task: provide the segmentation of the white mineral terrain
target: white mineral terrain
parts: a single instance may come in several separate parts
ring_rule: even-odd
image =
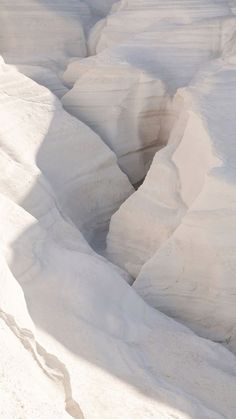
[[[235,111],[236,107],[236,66],[221,60],[198,75],[197,79],[187,88],[179,92],[183,99],[187,114],[180,141],[171,159],[178,171],[179,185],[178,192],[187,209],[186,215],[182,219],[172,235],[143,267],[135,283],[135,288],[151,303],[165,312],[189,325],[200,334],[217,341],[224,341],[236,352],[236,340],[235,305],[236,285],[234,280],[236,271],[236,238],[235,234],[236,218],[236,193],[235,172],[236,150],[234,135],[228,135],[236,131]],[[168,264],[169,257],[172,262]]]
[[[230,0],[0,0],[0,323],[0,419],[236,419],[236,150],[236,1]]]
[[[187,24],[197,22],[211,18],[227,17],[235,12],[235,0],[121,0],[114,5],[113,10],[114,12],[107,16],[102,22],[98,22],[92,30],[90,36],[90,46],[93,52],[98,52],[115,44],[118,44],[126,40],[135,34],[148,31],[152,29],[156,30],[161,27],[169,27],[180,24]]]
[[[167,143],[175,116],[170,105],[170,101],[177,89],[187,85],[202,66],[221,54],[225,44],[232,35],[236,26],[236,17],[220,17],[212,19],[206,19],[190,24],[166,25],[158,25],[121,43],[121,45],[111,47],[92,57],[71,62],[64,75],[64,79],[68,87],[73,87],[62,99],[62,103],[67,110],[91,127],[117,155],[120,167],[126,173],[133,184],[140,182],[145,177],[155,153]]]
[[[127,197],[132,193],[133,189],[126,176],[118,167],[115,156],[93,131],[81,122],[71,116],[64,111],[59,100],[48,90],[13,69],[3,64],[0,81],[0,120],[1,152],[9,155],[11,159],[21,165],[27,165],[35,174],[39,178],[42,174],[52,187],[64,214],[68,216],[90,241],[105,230],[112,214]],[[2,177],[8,176],[8,168],[4,167]],[[30,184],[23,193],[30,191]],[[32,186],[36,183],[32,179]],[[16,186],[17,194],[20,192]],[[8,124],[11,117],[11,125]],[[35,211],[39,210],[36,205]]]

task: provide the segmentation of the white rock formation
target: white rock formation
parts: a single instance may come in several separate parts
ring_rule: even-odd
[[[143,265],[167,239],[173,232],[179,224],[187,208],[179,193],[179,187],[178,170],[173,162],[172,157],[178,145],[186,122],[186,113],[183,111],[176,124],[166,147],[156,154],[150,169],[146,177],[144,182],[134,194],[122,204],[118,211],[113,216],[111,220],[107,242],[107,249],[106,253],[110,260],[123,267],[136,279]],[[183,106],[183,102],[181,98],[177,96],[172,107],[172,113],[177,114]]]
[[[82,24],[89,21],[90,15],[90,10],[87,4],[79,0],[56,0],[0,0],[0,25],[1,29],[0,42],[0,54],[4,57],[7,62],[13,63],[42,64],[49,66],[55,66],[55,62],[63,64],[66,58],[73,56],[86,56],[86,49],[84,33]]]
[[[34,148],[40,144],[39,139],[35,136],[39,129],[32,112],[35,103],[40,117],[39,104],[44,110],[44,117],[41,122],[47,121],[45,107],[50,108],[50,96],[47,90],[39,86],[2,64],[1,69],[1,81],[8,90],[1,89],[1,97],[5,99],[1,112],[2,139],[0,158],[1,171],[0,188],[1,287],[0,302],[1,367],[0,382],[4,387],[0,403],[1,419],[22,417],[33,419],[42,416],[50,418],[109,418],[127,417],[131,419],[175,416],[182,419],[189,416],[193,418],[220,418],[232,416],[234,409],[235,380],[232,375],[236,370],[235,357],[218,345],[202,340],[186,329],[147,306],[128,285],[120,272],[103,259],[92,252],[78,230],[63,220],[57,209],[57,199],[35,163]],[[34,136],[27,145],[24,135],[24,125],[18,123],[18,137],[21,141],[16,141],[13,129],[6,131],[6,117],[9,107],[13,113],[16,97],[18,114],[24,114],[29,131],[34,120]],[[26,101],[31,103],[31,112],[23,106]],[[13,127],[19,121],[14,113]],[[15,97],[11,90],[14,79]],[[55,183],[50,182],[57,194]],[[60,110],[61,119],[64,111]]]
[[[90,7],[93,12],[100,17],[103,17],[107,15],[111,9],[115,2],[116,4],[117,0],[85,0],[86,2]]]
[[[106,15],[114,2],[114,0],[33,0],[0,0],[0,53],[4,58],[7,63],[16,64],[20,71],[39,83],[46,86],[60,97],[67,92],[60,79],[60,73],[66,66],[70,59],[87,56],[87,45],[86,38],[89,31],[95,22],[101,17]]]
[[[148,170],[151,161],[156,151],[165,144],[162,128],[161,114],[166,100],[164,85],[160,80],[130,64],[117,59],[109,54],[103,57],[87,59],[83,62],[72,63],[68,70],[68,79],[71,73],[75,76],[73,68],[80,75],[74,87],[63,97],[62,102],[65,108],[72,114],[76,116],[92,128],[116,154],[120,167],[128,176],[132,183],[136,183],[143,179]]]
[[[150,170],[143,184],[134,195],[123,204],[117,213],[113,216],[108,237],[108,246],[107,253],[110,259],[126,269],[136,278],[142,266],[157,250],[173,232],[180,222],[188,207],[179,192],[181,186],[178,175],[179,170],[172,157],[178,146],[184,131],[189,110],[183,102],[181,96],[177,93],[174,102],[164,109],[165,125],[172,114],[172,120],[180,115],[168,140],[168,145],[156,154]],[[157,77],[164,81],[169,94],[173,93],[180,86],[188,85],[198,69],[210,65],[212,57],[220,55],[233,62],[236,49],[235,18],[209,20],[193,25],[186,25],[172,31],[171,36],[165,36],[157,49],[157,59],[152,61]],[[149,33],[134,38],[139,40],[144,37],[150,39]],[[204,172],[205,164],[202,159],[199,169]],[[187,128],[187,135],[193,136],[192,128]],[[184,161],[183,166],[188,165]]]
[[[121,168],[129,177],[132,183],[136,183],[143,179],[147,172],[154,155],[167,141],[172,124],[173,116],[170,112],[169,99],[179,87],[186,86],[200,67],[221,53],[224,36],[228,36],[233,32],[236,22],[235,18],[206,20],[190,25],[177,25],[170,27],[156,27],[151,31],[140,34],[120,46],[111,49],[107,49],[102,53],[90,58],[72,62],[63,76],[68,86],[74,86],[63,98],[62,103],[68,111],[82,120],[98,133],[105,142],[116,154]]]
[[[188,91],[179,90],[172,105],[172,112],[180,115],[169,138],[167,147],[157,153],[144,183],[135,194],[126,201],[112,218],[107,243],[107,254],[110,259],[129,272],[136,280],[134,286],[148,302],[168,314],[190,326],[198,333],[211,339],[228,344],[231,349],[236,350],[235,307],[235,292],[232,275],[236,269],[235,252],[236,244],[232,227],[235,223],[233,208],[235,183],[232,179],[233,174],[234,146],[232,135],[236,128],[234,114],[236,85],[235,48],[236,43],[235,18],[211,20],[188,26],[182,26],[180,30],[174,30],[174,40],[182,52],[179,59],[177,47],[174,58],[167,59],[169,52],[167,47],[168,37],[163,39],[163,57],[157,54],[168,76],[172,75],[171,84],[188,84],[185,73],[193,76],[194,70],[186,59],[189,55],[191,63],[193,55],[178,38],[179,33],[186,35],[188,28],[194,33],[196,26],[200,32],[205,27],[209,29],[208,35],[209,45],[215,45],[215,56],[220,55],[225,59],[214,64],[208,63],[198,79]],[[165,72],[159,70],[160,78],[165,78]],[[216,31],[212,38],[210,36],[213,26]],[[196,34],[196,40],[201,41],[201,35]],[[194,43],[196,50],[204,51]],[[182,68],[178,64],[186,62]],[[216,170],[219,165],[225,168]]]
[[[10,66],[0,61],[0,383],[0,419],[215,419],[235,419],[236,356],[227,349],[236,350],[235,306],[236,238],[235,112],[236,106],[236,61],[235,0],[38,0],[0,0],[0,51]],[[106,254],[116,265],[96,253],[89,245],[100,250],[113,212]],[[96,56],[87,58],[86,36],[91,25],[110,11],[110,15],[96,24],[90,35],[88,52],[103,51]],[[148,173],[144,183],[135,193],[127,177],[118,166],[116,159],[133,183],[138,182]],[[70,91],[64,86],[61,75],[68,63],[64,79]],[[63,104],[76,118],[65,111],[60,101],[62,97]]]
[[[7,339],[0,349],[1,360],[6,360],[0,382],[5,385],[0,404],[3,419],[19,417],[19,413],[28,419],[38,418],[42,414],[49,418],[67,418],[66,410],[73,418],[102,418],[106,419],[126,417],[130,419],[160,417],[184,419],[188,417],[199,419],[234,417],[236,382],[234,378],[236,371],[235,357],[221,346],[199,338],[187,329],[149,307],[108,263],[85,248],[78,235],[68,235],[52,222],[46,229],[32,216],[5,196],[5,188],[1,185],[0,205],[1,227],[1,287],[5,292],[0,297],[1,339]],[[22,287],[27,304],[28,314],[20,286]],[[10,368],[20,378],[15,380]],[[37,404],[36,394],[40,399],[42,407]],[[15,365],[15,357],[23,364]],[[12,405],[8,400],[11,396],[14,401]],[[9,358],[9,347],[13,357]],[[34,323],[33,327],[29,313]]]
[[[1,149],[21,165],[26,165],[33,168],[37,165],[39,169],[38,176],[42,173],[53,188],[62,210],[81,230],[90,242],[100,239],[100,235],[106,230],[111,215],[128,196],[133,190],[127,178],[118,168],[114,154],[107,148],[97,135],[81,122],[77,120],[65,112],[56,97],[47,90],[11,68],[2,64],[0,84],[0,121]]]
[[[15,64],[14,66],[16,70],[17,70],[38,83],[39,84],[46,87],[55,95],[60,98],[64,96],[68,91],[67,87],[64,84],[60,77],[60,72],[56,69],[51,69],[42,65]]]
[[[226,342],[234,351],[236,350],[235,303],[236,288],[234,277],[236,270],[236,243],[235,234],[236,216],[235,199],[236,195],[235,172],[235,143],[233,134],[235,130],[236,66],[221,61],[199,75],[198,81],[181,93],[188,109],[188,119],[179,145],[172,158],[179,174],[180,196],[189,209],[176,231],[143,268],[135,283],[135,288],[151,303],[165,312],[189,325],[200,334],[213,340]]]
[[[86,37],[89,30],[98,19],[92,12],[90,5],[83,0],[0,0],[0,55],[4,57],[5,61],[10,64],[15,64],[20,71],[37,82],[51,89],[54,93],[60,97],[67,92],[60,78],[61,74],[66,67],[69,61],[75,57],[85,57],[87,54],[87,46]]]
[[[162,27],[167,27],[176,24],[187,24],[206,19],[228,16],[232,13],[232,9],[235,10],[235,2],[230,0],[146,0],[122,0],[114,6],[114,13],[112,13],[105,19],[94,27],[90,36],[90,50],[94,53],[100,52],[104,49],[110,47],[115,44],[123,42],[135,34],[145,32]]]

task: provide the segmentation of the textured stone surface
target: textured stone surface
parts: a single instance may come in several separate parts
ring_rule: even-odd
[[[56,60],[63,63],[68,56],[85,56],[86,52],[86,48],[83,28],[82,24],[88,21],[90,14],[90,10],[86,4],[78,0],[69,0],[65,2],[64,0],[17,0],[1,0],[0,5],[0,25],[1,29],[0,40],[0,52],[8,62],[17,63],[37,64],[42,62],[51,66],[55,65]]]
[[[189,330],[149,307],[124,280],[114,268],[87,248],[79,234],[70,227],[66,230],[55,211],[47,226],[41,223],[41,216],[37,220],[19,205],[15,203],[16,199],[7,197],[8,191],[1,182],[0,207],[1,223],[0,227],[1,247],[1,288],[5,291],[0,296],[1,315],[0,333],[4,343],[1,347],[2,372],[0,382],[5,387],[0,404],[3,419],[23,415],[28,418],[40,418],[42,414],[50,418],[67,418],[66,410],[75,419],[102,417],[106,419],[124,417],[132,418],[174,417],[181,419],[189,416],[196,419],[233,417],[235,405],[235,383],[236,365],[234,356],[221,346],[199,338]],[[13,403],[9,403],[9,397],[13,397]],[[40,198],[35,189],[35,197]],[[42,405],[38,406],[38,396]]]
[[[135,36],[120,46],[109,48],[97,56],[71,63],[64,75],[64,79],[68,86],[74,86],[62,99],[64,106],[68,111],[82,120],[98,133],[108,146],[116,153],[120,166],[134,184],[143,179],[147,172],[154,155],[167,141],[173,120],[169,107],[170,98],[178,88],[188,84],[198,69],[220,53],[222,48],[222,34],[228,31],[232,33],[235,23],[235,18],[204,20],[195,24],[159,27],[157,26],[150,31]]]
[[[225,342],[231,349],[236,350],[235,309],[235,280],[236,265],[235,256],[236,248],[235,231],[236,219],[235,198],[236,194],[235,177],[235,144],[234,135],[229,135],[235,131],[235,117],[236,67],[219,62],[208,71],[203,72],[195,83],[185,91],[181,92],[188,108],[188,120],[179,145],[173,156],[173,161],[178,170],[180,187],[179,192],[182,199],[188,208],[186,215],[172,236],[143,268],[135,283],[135,287],[149,302],[170,315],[186,323],[199,333],[213,340]]]
[[[10,65],[0,61],[0,405],[0,419],[227,419],[235,419],[236,365],[235,300],[236,246],[235,233],[236,221],[235,156],[236,61],[235,0],[121,0],[37,0],[13,1],[0,0],[0,53]],[[137,189],[147,172],[146,180],[135,193],[123,169]],[[106,251],[102,248],[111,217]],[[97,52],[96,56],[85,58],[85,54]],[[92,25],[108,13],[107,17],[99,21],[90,32]],[[90,31],[88,49],[85,41]]]
[[[62,102],[64,106],[69,112],[82,120],[92,128],[116,154],[120,167],[128,176],[133,184],[143,179],[147,172],[152,158],[155,153],[165,142],[165,135],[162,131],[162,110],[166,101],[165,88],[162,82],[146,72],[121,60],[114,58],[108,52],[107,56],[89,59],[78,63],[72,63],[67,73],[72,73],[74,69],[83,72],[73,88],[63,97]]]
[[[93,30],[93,34],[91,34],[91,47],[93,51],[98,53],[102,50],[115,44],[123,42],[135,34],[148,31],[161,26],[167,27],[176,24],[187,24],[210,18],[217,18],[225,16],[229,16],[235,8],[235,2],[228,0],[162,0],[121,0],[114,9],[114,13],[111,13],[104,21],[102,26],[99,22]]]
[[[111,259],[125,268],[136,277],[141,267],[155,252],[172,233],[178,225],[188,206],[179,193],[181,185],[178,176],[178,170],[173,159],[173,155],[184,131],[189,112],[178,92],[173,102],[166,100],[161,117],[162,125],[167,127],[165,133],[171,132],[168,141],[168,145],[156,154],[150,170],[143,184],[136,193],[127,200],[113,217],[108,238],[108,254]],[[149,57],[153,57],[154,51],[157,51],[156,57],[146,63],[154,68],[156,80],[159,78],[165,86],[170,98],[178,88],[188,85],[200,69],[211,65],[215,56],[220,55],[233,62],[234,58],[233,52],[235,47],[235,18],[210,20],[196,24],[182,26],[172,30],[170,35],[160,39],[156,47],[150,50]],[[135,38],[136,40],[145,39],[147,47],[151,38],[149,32]],[[204,171],[204,150],[199,170]],[[191,149],[187,149],[185,160],[189,160]],[[190,127],[186,135],[193,135]],[[174,120],[178,121],[171,131]],[[136,46],[136,56],[140,47]],[[183,166],[188,164],[184,159]],[[142,65],[145,69],[145,59]],[[181,116],[177,118],[181,110]],[[198,137],[194,140],[198,143]],[[131,51],[127,46],[127,51]]]
[[[85,125],[65,112],[57,98],[45,88],[38,85],[26,77],[3,64],[0,82],[0,115],[1,149],[21,164],[29,166],[38,167],[38,178],[41,172],[53,188],[61,208],[65,213],[81,230],[90,242],[98,240],[100,235],[106,230],[111,215],[128,196],[133,190],[127,178],[118,168],[115,156],[104,144],[98,136]]]

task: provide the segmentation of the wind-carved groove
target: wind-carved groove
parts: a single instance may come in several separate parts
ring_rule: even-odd
[[[67,370],[66,366],[54,355],[49,353],[36,341],[34,336],[32,332],[27,329],[21,328],[18,326],[13,316],[5,312],[0,309],[0,316],[11,331],[17,338],[19,340],[26,350],[30,352],[38,365],[47,376],[54,381],[60,381],[64,389],[65,397],[65,409],[67,413],[75,419],[86,419],[78,403],[73,398],[71,385],[69,372]]]

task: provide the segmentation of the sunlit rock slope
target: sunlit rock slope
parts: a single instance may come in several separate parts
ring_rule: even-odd
[[[236,367],[235,301],[236,243],[235,189],[236,75],[236,4],[234,0],[38,0],[0,1],[0,105],[0,419],[235,419]]]

